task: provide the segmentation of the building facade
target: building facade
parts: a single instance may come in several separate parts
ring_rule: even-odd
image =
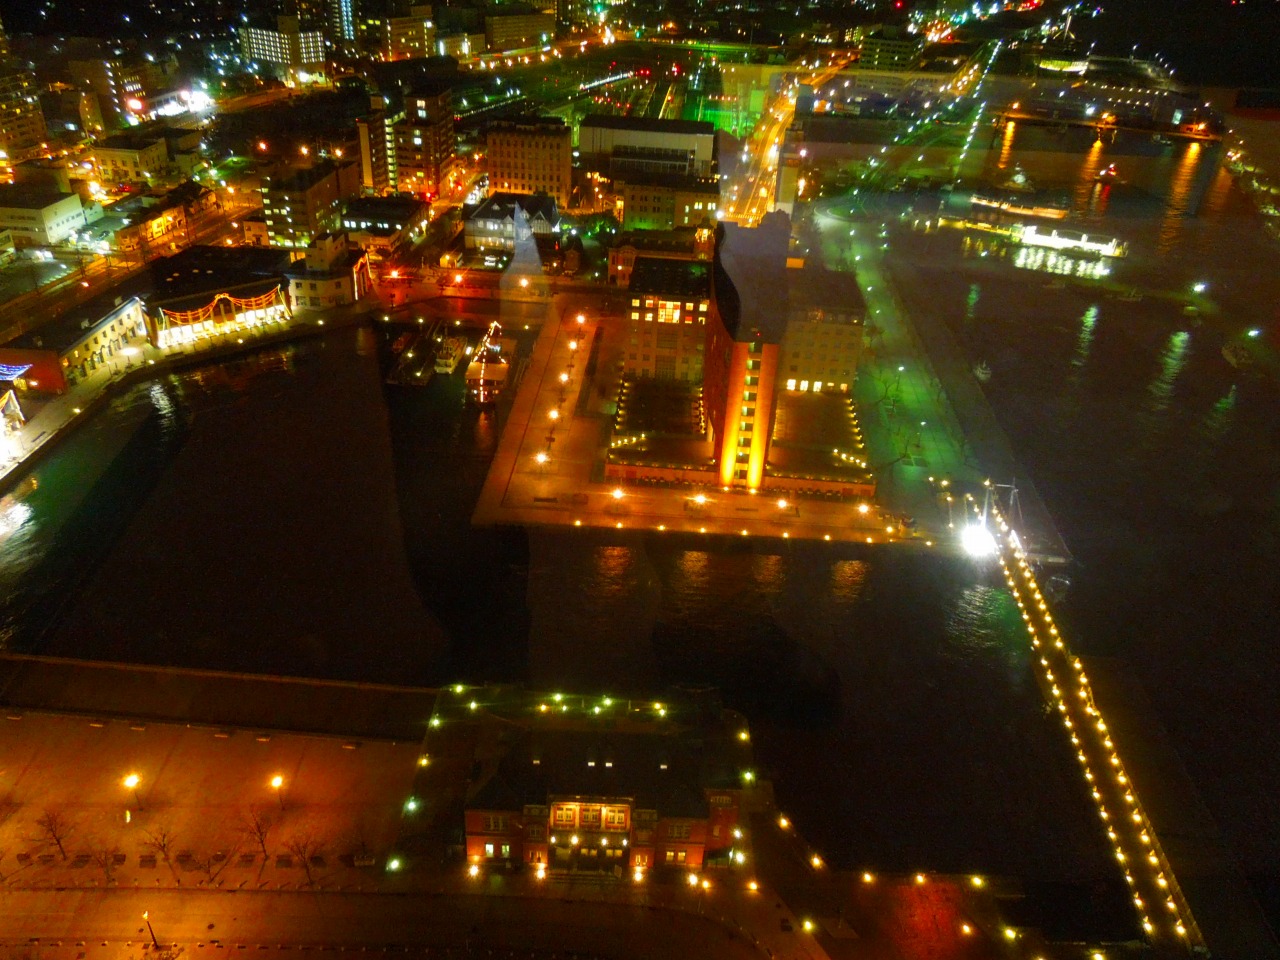
[[[620,718],[610,720],[608,731],[583,723],[557,721],[556,728],[518,730],[509,749],[469,798],[464,809],[467,858],[474,875],[486,869],[523,866],[558,873],[582,873],[640,880],[653,870],[698,870],[713,864],[729,866],[744,810],[741,771],[750,763],[745,741],[720,726],[736,722],[714,712],[708,718],[683,725],[662,726]]]
[[[319,234],[307,248],[303,259],[293,263],[286,272],[289,283],[290,302],[295,308],[324,309],[352,304],[363,298],[372,286],[368,260],[363,250],[350,244],[345,232]]]
[[[123,134],[105,138],[94,147],[94,159],[100,178],[107,182],[133,182],[152,179],[167,171],[169,164],[167,144],[164,139],[148,139]]]
[[[615,178],[624,178],[628,174],[673,174],[685,176],[714,177],[718,170],[714,124],[710,122],[592,115],[584,118],[579,126],[578,148],[582,167]]]
[[[560,207],[569,207],[572,190],[572,130],[559,117],[533,117],[490,124],[486,132],[485,163],[490,190],[518,194],[544,193],[554,197]]]
[[[398,189],[431,198],[438,196],[454,165],[456,145],[452,90],[442,83],[419,87],[405,98],[405,118],[394,127],[395,151]]]
[[[137,345],[145,340],[146,328],[142,302],[136,298],[129,298],[122,303],[105,306],[96,302],[76,310],[24,334],[0,347],[0,365],[27,368],[23,376],[23,387],[44,393],[60,394],[107,364],[128,364],[138,353]]]
[[[469,211],[464,213],[464,241],[466,249],[480,252],[491,251],[510,253],[515,251],[518,244],[531,239],[556,237],[560,232],[560,217],[554,198],[545,195],[523,196],[514,194],[496,193]]]
[[[710,265],[704,262],[641,257],[636,260],[630,279],[629,340],[623,363],[624,376],[682,380],[697,383],[703,380],[703,362],[707,336],[706,328],[710,298]]]
[[[648,174],[625,174],[614,181],[614,188],[622,209],[621,223],[624,230],[668,230],[699,226],[705,223],[714,224],[718,218],[720,193],[718,180],[711,178],[702,178],[680,175]]]
[[[74,193],[66,194],[42,188],[10,185],[0,187],[0,227],[9,229],[17,246],[49,246],[60,242],[74,235],[86,222],[85,212],[79,195]]]
[[[555,38],[555,15],[532,11],[522,13],[494,14],[487,15],[484,22],[487,50],[497,52],[543,46]]]
[[[271,245],[279,247],[305,248],[319,235],[336,229],[339,223],[343,202],[360,192],[360,169],[357,163],[323,160],[310,167],[297,170],[283,176],[263,178],[262,185],[263,212]]]
[[[280,16],[274,28],[253,26],[242,27],[239,32],[243,57],[250,62],[264,66],[281,78],[297,81],[302,73],[322,73],[327,58],[324,36],[321,30],[304,28],[298,17]]]
[[[435,27],[432,17],[432,7],[428,5],[414,5],[406,16],[398,16],[387,18],[387,42],[386,57],[390,60],[429,57],[435,53]]]
[[[0,61],[0,171],[6,170],[12,163],[24,158],[32,148],[38,148],[46,137],[46,128],[34,75],[17,65]]]

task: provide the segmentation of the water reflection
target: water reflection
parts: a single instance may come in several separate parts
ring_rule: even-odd
[[[1095,327],[1099,312],[1097,305],[1090,305],[1085,311],[1081,319],[1081,326],[1076,343],[1076,348],[1071,360],[1071,366],[1074,370],[1073,381],[1077,382],[1088,360],[1094,337]]]
[[[843,603],[854,603],[861,597],[868,573],[868,565],[860,560],[841,560],[833,564],[831,572],[831,584],[830,593],[834,600]]]
[[[1163,207],[1163,214],[1156,242],[1156,254],[1163,257],[1170,252],[1182,237],[1182,221],[1193,214],[1193,188],[1195,184],[1197,169],[1203,148],[1199,142],[1193,142],[1187,145],[1169,182],[1169,192]]]
[[[1144,410],[1151,415],[1159,415],[1166,411],[1174,395],[1174,385],[1186,362],[1190,335],[1185,331],[1176,331],[1170,336],[1160,357],[1158,374],[1148,386]]]
[[[594,552],[595,566],[598,572],[594,582],[600,598],[609,599],[623,595],[628,591],[634,579],[634,553],[629,547],[613,545],[599,548]]]

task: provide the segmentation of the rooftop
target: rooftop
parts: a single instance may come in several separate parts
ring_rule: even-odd
[[[790,311],[794,315],[796,311],[821,310],[829,314],[847,314],[856,321],[864,320],[866,313],[866,303],[855,274],[848,272],[832,271],[809,260],[804,267],[786,270]]]
[[[552,224],[560,221],[555,198],[544,194],[525,195],[506,192],[496,192],[476,206],[465,218],[470,219],[504,219],[510,217],[514,218],[517,206],[531,219],[539,215]]]
[[[43,209],[78,195],[71,193],[64,193],[53,188],[38,184],[17,184],[13,185],[0,185],[0,208],[23,209]]]
[[[291,251],[272,248],[242,246],[238,247],[194,246],[172,256],[153,261],[149,267],[153,289],[147,303],[171,305],[175,299],[207,295],[211,290],[242,288],[248,284],[279,280],[292,260]]]
[[[553,133],[570,131],[562,118],[554,116],[530,115],[521,115],[496,120],[486,125],[486,131],[508,131],[515,130],[545,133]]]
[[[339,165],[328,159],[324,159],[309,167],[294,169],[283,175],[263,178],[263,190],[295,192],[308,190],[335,172]]]
[[[714,137],[715,131],[714,124],[708,121],[697,121],[600,115],[589,115],[581,121],[580,127],[663,133],[700,135]]]
[[[687,298],[706,299],[710,293],[710,270],[705,262],[639,256],[635,261],[631,275],[629,289],[634,294],[657,294]]]
[[[639,707],[627,702],[626,714],[604,720],[590,715],[564,718],[554,710],[520,721],[503,756],[483,769],[467,806],[473,809],[518,810],[526,804],[546,804],[551,797],[628,797],[636,808],[657,810],[664,816],[701,817],[708,813],[705,789],[740,789],[742,771],[751,768],[751,748],[736,738],[742,719],[731,712],[687,710],[688,723],[659,718],[647,703]],[[616,714],[624,705],[616,703],[610,710]]]
[[[6,348],[51,350],[61,355],[81,341],[91,332],[114,317],[118,310],[146,292],[146,277],[142,276],[120,284],[59,316],[28,331],[4,344]]]
[[[142,150],[164,142],[161,137],[141,136],[130,133],[122,133],[105,138],[97,143],[99,148],[126,150]]]
[[[109,719],[145,720],[266,731],[279,731],[419,743],[435,704],[436,693],[428,689],[269,676],[4,654],[0,656],[0,703],[11,713],[26,710]]]
[[[343,219],[372,220],[403,225],[427,209],[427,205],[415,198],[405,197],[362,197],[349,200],[346,204]]]

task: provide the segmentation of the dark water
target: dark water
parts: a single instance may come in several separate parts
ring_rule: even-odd
[[[543,686],[644,694],[675,684],[713,684],[751,717],[760,764],[802,830],[838,864],[889,869],[983,870],[1049,881],[1115,879],[1060,731],[1044,714],[1008,597],[970,563],[815,545],[689,540],[583,531],[472,531],[468,519],[500,431],[501,412],[466,409],[458,380],[439,377],[424,389],[380,387],[375,361],[347,333],[241,365],[236,378],[192,371],[128,393],[67,442],[7,501],[0,561],[10,646],[175,662],[421,683],[521,679]],[[1192,322],[1174,300],[1119,301],[1104,288],[1049,287],[1052,277],[965,258],[940,235],[922,239],[897,226],[889,262],[911,312],[947,326],[972,360],[991,364],[990,401],[1078,559],[1058,615],[1084,651],[1123,655],[1146,687],[1232,848],[1261,890],[1280,870],[1280,758],[1275,754],[1277,666],[1271,643],[1280,525],[1280,450],[1274,394],[1242,381],[1221,360],[1220,345],[1243,325],[1266,321],[1279,293],[1269,248],[1247,206],[1219,175],[1189,172],[1205,182],[1200,201],[1168,214],[1180,179],[1134,186],[1124,203],[1081,211],[1131,243],[1133,256],[1115,269],[1117,285],[1206,278],[1222,311]],[[296,539],[295,549],[277,559],[278,589],[243,594],[263,615],[237,618],[238,641],[218,636],[216,619],[199,611],[200,583],[181,596],[207,640],[193,649],[171,643],[151,608],[152,581],[127,572],[184,550],[183,491],[201,491],[200,529],[230,528],[236,539]],[[270,514],[244,525],[208,478],[226,471],[226,438],[241,438],[233,468],[254,486],[302,477],[287,501],[320,522],[287,526]],[[333,607],[356,605],[355,616],[300,632],[268,615],[276,605],[307,605],[316,566],[342,563],[346,575],[324,581]],[[114,620],[133,646],[93,646]],[[226,564],[220,596],[235,596],[247,577]],[[376,584],[400,577],[414,589],[374,597]],[[397,543],[363,535],[371,516]],[[414,639],[434,629],[439,644]]]

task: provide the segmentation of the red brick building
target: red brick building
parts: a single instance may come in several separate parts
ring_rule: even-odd
[[[727,713],[722,720],[697,730],[666,723],[627,721],[604,728],[589,722],[581,725],[550,719],[548,727],[535,722],[491,769],[485,772],[465,808],[466,853],[470,863],[508,866],[544,864],[551,871],[603,872],[618,875],[664,867],[699,869],[713,861],[729,862],[741,811],[742,772],[749,768],[750,750],[737,736],[742,724]]]

